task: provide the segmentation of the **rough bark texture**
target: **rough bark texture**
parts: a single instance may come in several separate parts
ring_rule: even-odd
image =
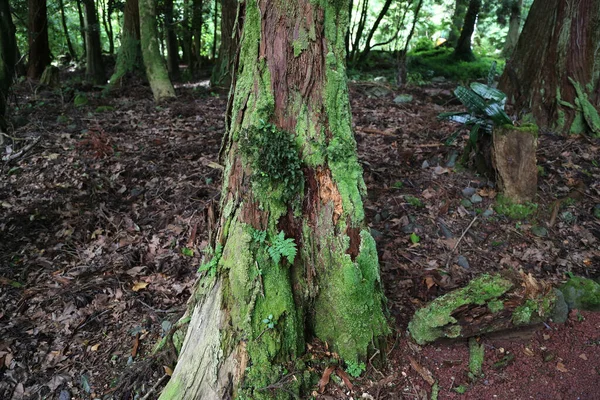
[[[472,51],[472,36],[474,32],[477,19],[482,4],[482,0],[470,0],[468,9],[466,13],[461,33],[454,51],[454,56],[461,60],[470,61],[474,59],[474,55]]]
[[[110,79],[111,86],[120,85],[124,77],[128,74],[137,74],[145,76],[144,66],[142,58],[142,54],[140,42],[140,21],[138,0],[127,0],[124,9],[124,21],[122,31],[121,45],[118,52],[116,65],[114,74]]]
[[[170,75],[171,79],[175,80],[179,78],[180,73],[179,66],[178,44],[177,37],[175,30],[175,25],[173,19],[173,0],[165,0],[164,4],[165,10],[164,16],[165,20],[164,24],[164,28],[166,35],[167,59],[167,68]]]
[[[448,37],[448,43],[451,47],[455,47],[457,43],[460,36],[469,2],[468,0],[456,0],[454,11],[451,21],[450,33]]]
[[[513,0],[511,4],[510,11],[509,27],[506,39],[503,50],[503,55],[508,58],[511,56],[517,44],[519,36],[520,25],[521,19],[521,15],[523,0]]]
[[[12,21],[8,0],[0,0],[0,132],[6,132],[7,122],[5,117],[8,92],[12,83],[17,54],[15,36],[15,28]],[[3,136],[0,135],[0,143],[3,143]]]
[[[534,200],[537,188],[537,178],[538,174],[536,161],[537,139],[537,129],[526,127],[522,129],[510,127],[494,128],[492,140],[493,144],[493,163],[496,174],[496,180],[504,196],[509,198],[512,202],[521,203]]]
[[[221,41],[219,49],[219,57],[213,71],[211,82],[214,85],[220,85],[229,86],[231,83],[231,77],[233,72],[234,62],[240,35],[239,28],[234,32],[238,7],[238,2],[235,0],[221,0]]]
[[[597,113],[600,108],[600,11],[600,0],[535,0],[531,8],[516,49],[506,67],[500,80],[499,87],[508,94],[517,112],[524,114],[531,113],[538,126],[564,133],[580,133],[591,132],[600,136],[600,118]]]
[[[85,29],[87,49],[86,58],[86,78],[95,84],[100,85],[106,83],[106,77],[102,57],[102,46],[100,40],[100,27],[97,16],[95,4],[94,0],[83,0],[85,11]]]
[[[285,3],[260,0],[241,5],[244,18],[237,72],[232,88],[227,132],[222,153],[225,167],[220,222],[215,245],[215,257],[206,268],[209,272],[200,282],[195,297],[192,320],[204,320],[200,326],[190,325],[185,341],[187,346],[161,399],[195,398],[198,393],[211,393],[216,400],[233,394],[250,399],[293,398],[306,388],[308,372],[290,362],[304,354],[307,341],[315,337],[325,341],[348,363],[366,358],[368,348],[389,331],[383,313],[377,254],[374,241],[364,222],[362,199],[365,189],[352,132],[345,66],[345,37],[348,15],[347,2],[303,0]],[[283,237],[293,241],[299,250],[295,256],[272,257]],[[265,389],[276,382],[282,389]],[[285,380],[284,368],[291,373]]]
[[[152,90],[155,102],[158,102],[175,97],[175,92],[172,84],[169,78],[167,69],[159,49],[157,28],[156,23],[156,5],[154,0],[139,0],[140,26],[142,53],[147,76]]]
[[[50,64],[50,53],[48,37],[47,11],[46,0],[29,0],[28,5],[29,9],[28,13],[29,35],[29,64],[27,74],[28,78],[33,79],[38,79],[43,73],[46,66]]]

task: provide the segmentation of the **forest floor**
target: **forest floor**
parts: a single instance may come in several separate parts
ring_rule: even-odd
[[[178,86],[176,100],[160,106],[153,105],[149,88],[138,84],[106,96],[77,84],[62,90],[49,90],[22,83],[14,88],[12,102],[17,142],[6,138],[0,154],[15,158],[0,165],[0,399],[61,399],[112,398],[122,373],[147,358],[154,345],[183,313],[208,239],[208,215],[218,206],[221,178],[217,157],[224,128],[225,91],[212,91],[202,84]],[[484,377],[470,382],[468,345],[464,340],[419,346],[407,338],[406,327],[416,308],[483,273],[520,269],[548,282],[560,283],[568,272],[596,279],[600,274],[600,220],[593,215],[600,201],[599,141],[580,137],[564,138],[544,131],[539,138],[538,163],[540,167],[538,210],[528,219],[516,221],[494,211],[496,189],[484,179],[454,163],[465,143],[464,131],[452,144],[444,144],[458,127],[435,119],[440,112],[459,110],[452,98],[453,83],[408,88],[401,93],[378,83],[353,83],[350,90],[358,148],[369,193],[364,206],[379,250],[382,279],[394,328],[387,351],[388,365],[379,368],[368,362],[365,373],[349,387],[334,374],[321,395],[315,385],[315,399],[429,399],[436,380],[440,399],[600,399],[600,314],[572,311],[566,324],[544,324],[525,331],[477,338],[485,346]],[[152,388],[166,373],[159,363],[146,371],[135,398],[157,398]],[[412,95],[412,101],[397,104],[393,101],[399,93]],[[87,104],[74,107],[76,93],[86,94]],[[38,137],[36,144],[21,156],[17,152]],[[120,393],[119,399],[134,398],[135,393]]]

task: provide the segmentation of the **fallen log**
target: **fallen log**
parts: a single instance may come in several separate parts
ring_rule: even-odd
[[[417,343],[422,345],[443,338],[467,338],[487,333],[510,329],[542,322],[552,317],[559,319],[566,319],[567,309],[562,293],[548,284],[537,280],[532,275],[521,272],[512,276],[492,275],[484,274],[471,281],[467,286],[448,293],[434,300],[424,307],[416,311],[408,327],[410,334]]]

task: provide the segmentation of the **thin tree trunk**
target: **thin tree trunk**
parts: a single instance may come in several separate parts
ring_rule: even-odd
[[[77,55],[73,47],[69,33],[65,14],[64,7],[64,0],[59,0],[59,5],[61,16],[61,22],[63,29],[66,41],[69,54],[70,55],[72,59],[77,59]]]
[[[164,30],[166,35],[167,57],[167,63],[168,71],[172,80],[178,80],[180,74],[179,65],[178,42],[173,19],[173,0],[165,0],[164,4],[165,10],[165,17]]]
[[[306,343],[316,336],[350,365],[366,359],[369,347],[378,345],[389,330],[382,309],[382,295],[375,243],[366,225],[362,199],[365,189],[352,130],[345,62],[345,36],[348,20],[347,3],[304,0],[283,3],[260,0],[241,3],[244,19],[236,78],[232,86],[228,125],[221,160],[225,166],[220,223],[215,239],[215,258],[203,268],[206,272],[189,303],[189,326],[173,376],[162,394],[161,399],[218,399],[235,397],[259,400],[276,397],[280,399],[304,398],[301,388],[313,387],[299,363],[293,364],[306,350]],[[290,253],[291,242],[297,246],[296,254]]]
[[[138,0],[127,0],[125,4],[123,22],[121,45],[118,52],[114,75],[110,79],[111,86],[121,85],[123,77],[130,73],[136,75],[145,76],[145,73],[140,41],[140,20]]]
[[[600,108],[600,27],[598,16],[600,8],[600,0],[584,0],[575,2],[568,0],[535,0],[531,8],[516,48],[501,77],[499,87],[508,94],[516,112],[520,115],[531,113],[540,128],[549,129],[563,133],[591,133],[600,137],[600,117],[597,112]]]
[[[142,53],[147,76],[156,102],[160,102],[175,97],[175,92],[172,84],[169,78],[167,69],[159,49],[156,19],[156,5],[155,0],[139,0],[140,28]]]
[[[203,0],[192,0],[192,18],[193,40],[193,51],[191,60],[192,70],[191,68],[192,74],[196,74],[200,70],[201,62],[202,33],[203,17]]]
[[[85,29],[85,21],[81,5],[82,0],[77,0],[76,3],[77,3],[78,13],[80,25],[80,32],[82,40],[82,50],[83,48],[82,58],[85,58],[87,54],[87,47]]]
[[[522,8],[523,0],[513,0],[511,4],[511,12],[509,22],[509,27],[506,39],[503,50],[503,54],[506,58],[510,58],[517,44],[519,36],[520,25],[521,19],[521,12]]]
[[[213,40],[211,54],[211,59],[216,62],[216,54],[218,34],[218,8],[219,0],[215,0],[214,3],[213,24]]]
[[[184,0],[183,7],[183,13],[184,17],[181,25],[182,27],[182,37],[181,41],[182,55],[182,61],[187,65],[188,71],[191,71],[192,65],[192,33],[190,25],[191,16],[190,7],[190,0]]]
[[[0,132],[6,132],[7,126],[6,111],[7,99],[10,87],[13,81],[15,65],[17,61],[17,52],[15,36],[15,27],[12,21],[10,8],[8,0],[0,0],[0,91]],[[0,134],[0,143],[3,142],[4,136]]]
[[[231,83],[231,79],[236,52],[239,41],[239,29],[233,32],[236,25],[237,7],[237,0],[221,0],[221,41],[219,51],[219,57],[213,71],[211,82],[214,85],[222,85],[229,86]]]
[[[407,74],[406,59],[409,46],[413,36],[422,6],[424,0],[419,0],[415,8],[413,20],[411,28],[406,40],[405,45],[403,50],[399,52],[398,63],[398,71],[397,82],[398,86],[406,85],[407,81]]]
[[[456,47],[463,25],[465,17],[469,3],[469,0],[456,0],[455,5],[454,12],[451,21],[450,34],[449,32],[448,42],[451,47]]]
[[[102,23],[106,34],[109,41],[109,54],[114,54],[114,43],[112,35],[112,30],[109,26],[110,22],[109,6],[107,0],[103,0],[99,5],[102,10]]]
[[[455,57],[460,60],[471,61],[475,59],[472,49],[472,36],[474,32],[477,19],[481,8],[482,2],[481,0],[470,0],[468,9],[465,16],[463,27],[454,52]]]
[[[358,58],[358,64],[364,63],[366,60],[372,48],[371,41],[381,22],[386,15],[393,0],[386,0],[383,7],[368,34],[365,43],[365,47]]]
[[[359,51],[360,47],[360,40],[362,36],[366,23],[367,19],[368,9],[369,0],[363,0],[362,5],[359,21],[357,25],[357,29],[356,33],[350,54],[349,60],[354,60]]]
[[[42,74],[45,68],[49,65],[51,60],[48,36],[47,9],[46,0],[28,0],[29,34],[29,63],[27,75],[29,79],[38,79]]]
[[[83,0],[85,11],[85,27],[87,47],[86,62],[86,77],[94,83],[100,85],[105,83],[106,79],[104,67],[102,59],[102,50],[100,38],[99,25],[96,13],[96,9],[94,0]]]

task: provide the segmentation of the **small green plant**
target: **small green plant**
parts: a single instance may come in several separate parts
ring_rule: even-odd
[[[262,320],[263,324],[265,324],[267,329],[272,329],[275,327],[275,323],[273,319],[273,315],[269,313],[268,317]]]
[[[277,265],[284,256],[290,264],[293,264],[295,257],[297,253],[297,248],[293,238],[285,238],[283,230],[278,235],[274,237],[271,244],[267,250],[270,256]]]
[[[355,378],[357,378],[366,370],[366,366],[364,362],[360,362],[350,361],[345,363],[347,364],[346,372],[350,375]]]
[[[395,188],[399,189],[403,187],[403,182],[401,181],[397,181],[393,183],[392,187]]]
[[[255,243],[262,244],[266,241],[267,232],[265,231],[252,229],[251,232],[252,239]]]
[[[183,255],[190,257],[193,257],[194,255],[194,250],[190,248],[186,247],[183,247],[181,251]]]
[[[454,391],[460,394],[462,394],[466,393],[467,389],[467,386],[465,385],[461,385],[454,388]]]
[[[496,203],[493,208],[496,212],[514,220],[521,220],[526,219],[533,215],[538,209],[538,205],[534,203],[529,202],[521,204],[515,203],[508,198],[504,196],[498,196]]]
[[[404,198],[406,202],[412,206],[417,207],[423,207],[423,204],[421,200],[413,196],[407,195],[405,195]]]
[[[214,253],[208,262],[203,263],[198,270],[199,273],[203,272],[207,272],[210,277],[214,277],[217,272],[218,264],[222,256],[223,248],[221,244],[217,244],[216,249],[215,247]],[[210,256],[210,253],[212,253],[212,249],[209,247],[207,250],[207,256]]]
[[[417,234],[413,232],[410,236],[410,239],[413,244],[415,244],[419,243],[420,239],[420,238]]]

